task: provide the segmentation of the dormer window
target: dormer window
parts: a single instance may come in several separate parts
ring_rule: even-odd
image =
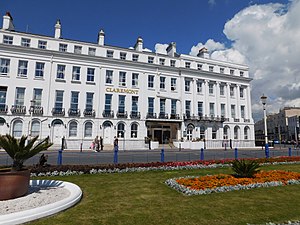
[[[13,43],[13,36],[9,36],[5,35],[3,37],[3,42],[4,44],[8,44],[12,45]]]
[[[202,70],[202,64],[197,64],[197,68],[198,70]]]
[[[22,38],[21,41],[21,46],[26,47],[30,47],[30,42],[31,40],[27,38]]]
[[[175,60],[171,60],[170,62],[170,66],[173,67],[175,67],[176,61]]]
[[[161,58],[159,58],[159,64],[161,65],[165,65],[165,59]]]
[[[213,66],[209,66],[209,71],[212,72],[213,72],[214,67]]]
[[[111,50],[107,50],[107,52],[106,56],[109,58],[113,58],[113,53],[115,52]]]
[[[126,53],[124,52],[120,52],[120,59],[122,60],[126,60]]]
[[[244,72],[242,71],[240,71],[240,76],[243,77],[244,76]]]
[[[42,49],[46,49],[47,43],[47,41],[43,41],[39,40],[38,43],[38,48]]]
[[[149,56],[148,59],[148,63],[153,64],[154,62],[154,57]]]
[[[139,55],[135,54],[133,54],[132,57],[132,61],[133,61],[137,62],[139,57]]]
[[[234,70],[232,69],[230,69],[230,75],[234,75]]]
[[[185,62],[185,66],[186,68],[190,68],[191,64],[190,62]]]
[[[96,52],[96,48],[89,48],[88,51],[88,55],[95,56]]]
[[[67,50],[67,44],[64,44],[60,43],[59,46],[59,51],[62,52],[66,52]]]
[[[82,52],[82,46],[76,46],[75,44],[74,49],[74,53],[79,54],[83,53]]]
[[[224,68],[220,68],[220,73],[223,74],[224,74]]]

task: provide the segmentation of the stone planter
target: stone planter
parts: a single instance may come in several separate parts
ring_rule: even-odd
[[[7,170],[0,170],[0,200],[5,200],[12,199],[20,197],[24,195],[28,192],[29,187],[30,175],[30,170],[12,171],[9,169],[5,169]]]

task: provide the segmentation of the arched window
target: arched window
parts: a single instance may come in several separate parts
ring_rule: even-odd
[[[250,129],[247,125],[244,129],[244,139],[247,140],[249,139],[249,131]]]
[[[138,125],[135,123],[131,125],[131,138],[137,138],[138,129]]]
[[[200,139],[203,140],[205,139],[205,126],[201,125],[200,128]]]
[[[239,139],[239,135],[240,137],[239,132],[240,128],[237,126],[235,126],[234,129],[234,139]]]
[[[217,129],[219,129],[215,126],[213,126],[212,129],[212,139],[217,139]]]
[[[69,137],[76,137],[77,135],[77,123],[74,121],[72,121],[69,125]]]
[[[20,120],[16,120],[13,124],[13,136],[16,137],[20,137],[22,136],[22,132],[23,122]]]
[[[92,122],[87,122],[85,123],[84,132],[84,137],[92,137],[92,130],[93,126]]]
[[[228,140],[229,138],[230,128],[228,126],[224,126],[223,131],[223,138],[224,140]]]
[[[40,122],[38,121],[33,121],[31,127],[31,136],[34,137],[39,136],[40,134]]]
[[[187,128],[187,140],[190,140],[191,142],[193,135],[192,135],[194,127],[192,124],[189,124]]]
[[[117,136],[121,138],[124,138],[125,130],[125,125],[123,123],[119,123],[117,127]]]

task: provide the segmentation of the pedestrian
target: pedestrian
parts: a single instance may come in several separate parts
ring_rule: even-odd
[[[102,152],[103,148],[103,139],[101,135],[100,137],[100,149]]]
[[[114,151],[118,151],[118,139],[115,135],[114,140]]]
[[[100,146],[99,140],[97,135],[94,141],[96,150],[96,152],[99,152],[99,144]]]

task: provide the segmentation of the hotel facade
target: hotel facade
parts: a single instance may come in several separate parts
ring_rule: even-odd
[[[64,136],[67,149],[88,149],[96,136],[103,136],[104,149],[110,149],[116,135],[119,139],[120,149],[148,149],[150,139],[152,148],[167,144],[171,146],[191,148],[221,148],[225,146],[240,147],[251,147],[255,146],[254,135],[254,126],[251,109],[249,68],[247,66],[210,59],[205,47],[200,50],[197,56],[176,53],[176,44],[172,42],[166,50],[166,54],[153,53],[143,48],[143,40],[139,36],[133,48],[124,48],[106,45],[104,30],[99,31],[97,43],[90,43],[62,38],[60,20],[55,24],[54,37],[46,36],[15,31],[11,15],[7,13],[3,18],[3,24],[0,34],[0,134],[8,133],[18,137],[25,135],[45,137],[49,136],[54,145],[58,147]]]

